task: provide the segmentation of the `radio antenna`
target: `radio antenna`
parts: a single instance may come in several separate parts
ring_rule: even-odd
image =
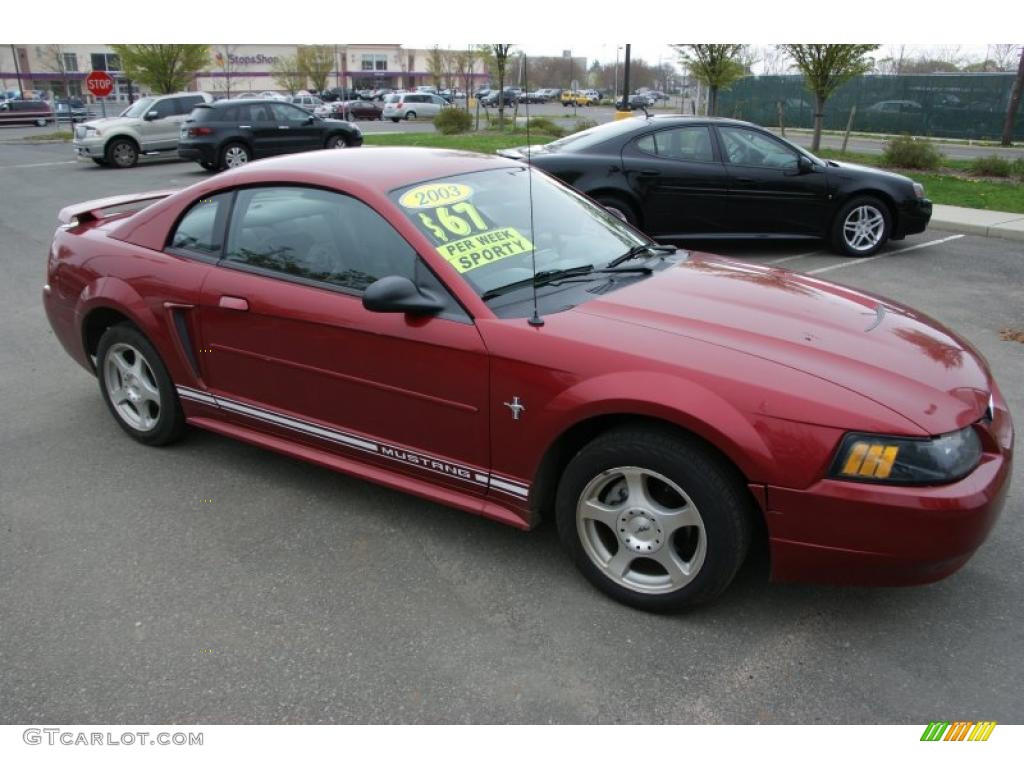
[[[522,63],[523,81],[523,92],[527,97],[525,102],[526,114],[527,161],[530,226],[531,260],[533,277],[532,281],[533,303],[533,313],[528,322],[531,326],[540,327],[544,325],[543,319],[539,316],[538,307],[536,278],[537,274],[536,265],[536,243],[534,221],[534,209],[532,197],[532,167],[531,158],[532,148],[530,136],[530,121],[529,108],[530,104],[528,84],[528,63],[527,58],[524,54]]]

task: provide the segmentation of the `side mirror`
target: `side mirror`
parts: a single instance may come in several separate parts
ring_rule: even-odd
[[[307,117],[304,122],[305,125],[310,125],[314,123],[315,121],[315,116],[310,115],[312,116]]]
[[[797,163],[797,171],[800,175],[812,172],[813,168],[813,164],[810,159],[803,155],[799,155]]]
[[[362,301],[364,308],[372,312],[393,313],[397,312],[421,315],[435,314],[444,308],[444,303],[437,297],[428,291],[420,289],[407,277],[393,275],[378,279],[365,290]]]
[[[144,115],[144,120],[148,121],[152,121],[157,119],[159,115],[159,112],[155,110],[151,110]]]

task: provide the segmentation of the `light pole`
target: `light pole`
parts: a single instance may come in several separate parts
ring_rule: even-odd
[[[619,56],[619,52],[623,46],[617,45],[616,47],[615,62],[614,73],[614,77],[613,98],[617,97],[618,91],[618,78]]]

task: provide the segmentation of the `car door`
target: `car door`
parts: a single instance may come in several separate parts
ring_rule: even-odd
[[[807,236],[820,236],[827,230],[829,206],[828,178],[823,168],[814,165],[806,172],[800,168],[798,151],[771,135],[754,127],[718,125],[716,129],[729,178],[728,209],[730,231],[747,234],[765,234]]]
[[[379,213],[353,197],[320,189],[292,186],[248,188],[236,193],[223,258],[204,283],[200,308],[203,377],[232,420],[243,426],[478,495],[486,493],[486,481],[477,477],[489,464],[487,413],[488,358],[477,328],[453,300],[451,310],[429,318],[367,311],[360,295],[377,277],[401,273],[443,295],[447,293],[408,243]]]
[[[310,112],[291,104],[283,103],[276,103],[271,105],[277,120],[279,152],[298,152],[313,149],[322,148],[322,126]]]
[[[706,125],[688,125],[668,128],[642,135],[625,145],[622,154],[623,169],[629,184],[641,202],[644,230],[655,237],[685,236],[699,234],[717,234],[725,231],[727,220],[725,210],[729,178],[724,166],[717,157],[710,127]]]
[[[264,103],[239,104],[239,127],[243,136],[247,134],[251,137],[252,146],[255,157],[264,157],[286,152],[289,138],[288,128],[279,128],[280,123],[273,108],[274,104]]]

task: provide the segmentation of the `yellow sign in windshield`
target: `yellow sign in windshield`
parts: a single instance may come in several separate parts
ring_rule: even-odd
[[[426,209],[455,204],[472,197],[473,191],[468,185],[455,183],[430,183],[413,188],[401,196],[398,203],[403,207],[409,209]]]
[[[528,252],[534,248],[531,242],[513,228],[504,228],[480,233],[458,240],[438,246],[437,251],[461,274],[477,268],[491,264],[506,258]]]

